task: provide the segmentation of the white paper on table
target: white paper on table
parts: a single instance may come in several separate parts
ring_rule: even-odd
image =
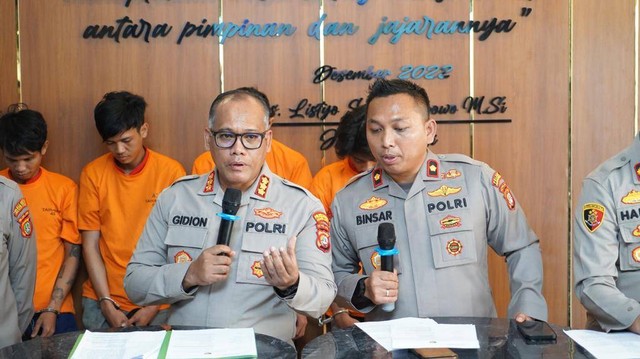
[[[159,352],[167,332],[165,331],[144,331],[113,333],[97,332],[85,331],[78,345],[75,350],[71,359],[80,358],[102,359],[121,358],[157,358]]]
[[[171,336],[167,352],[166,358],[176,359],[185,358],[209,358],[232,357],[257,357],[257,350],[255,340],[255,336],[253,328],[235,328],[231,329],[213,329],[191,330],[173,330]]]
[[[438,324],[434,320],[426,318],[403,318],[394,320],[375,322],[356,323],[359,327],[387,350],[418,348],[456,348],[475,349],[479,348],[479,343],[476,332],[475,326],[470,324]]]
[[[607,333],[588,330],[565,330],[564,332],[573,340],[594,356],[599,359],[616,358],[614,359],[640,358],[640,336],[634,333],[628,332]]]

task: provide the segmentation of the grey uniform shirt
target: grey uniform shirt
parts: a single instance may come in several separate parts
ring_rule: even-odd
[[[619,330],[628,328],[640,314],[640,225],[640,137],[636,136],[632,145],[602,164],[584,179],[582,191],[574,219],[574,275],[576,294],[592,318],[595,318],[604,330]]]
[[[215,245],[221,218],[215,214],[223,211],[221,205],[224,193],[217,180],[217,172],[202,176],[190,176],[179,180],[161,194],[154,207],[128,266],[124,282],[126,291],[131,300],[140,305],[171,303],[169,324],[217,327],[253,327],[256,332],[273,336],[291,343],[295,333],[296,311],[314,317],[322,315],[335,297],[336,289],[332,274],[328,219],[320,202],[304,189],[273,174],[265,164],[255,184],[243,194],[240,208],[237,215],[241,218],[234,223],[229,246],[236,252],[227,281],[199,287],[189,294],[183,291],[182,282],[191,261],[196,259],[202,250]],[[289,237],[297,236],[296,255],[300,276],[297,292],[293,298],[280,298],[265,280],[259,264],[263,257],[262,253],[271,247],[286,248]]]
[[[5,178],[0,176],[0,234],[2,241],[0,248],[0,347],[11,345],[21,341],[21,334],[27,327],[34,313],[33,304],[33,298],[37,263],[35,235],[27,204],[17,184]]]
[[[520,312],[545,321],[547,317],[547,305],[541,293],[543,275],[539,241],[528,225],[525,216],[502,177],[485,164],[462,155],[436,155],[429,153],[408,194],[378,166],[354,180],[336,195],[332,207],[333,270],[338,289],[338,297],[344,304],[353,307],[351,300],[359,280],[380,266],[380,258],[376,251],[378,224],[385,222],[394,223],[398,253],[394,258],[399,280],[399,293],[394,312],[388,313],[376,307],[361,308],[367,320],[384,320],[405,317],[457,316],[495,317],[496,313],[488,277],[487,260],[487,244],[500,255],[505,256],[510,277],[511,299],[508,310],[510,318]],[[357,274],[360,260],[363,266],[363,274]]]

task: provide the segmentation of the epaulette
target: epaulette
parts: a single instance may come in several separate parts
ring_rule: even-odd
[[[459,154],[453,153],[455,154],[443,154],[437,155],[438,159],[442,162],[450,162],[465,163],[473,165],[480,166],[484,164],[482,161],[479,161],[472,158],[463,154]]]
[[[586,177],[596,181],[600,183],[604,181],[613,172],[627,165],[631,160],[631,155],[625,150],[610,158],[606,161],[601,164]]]
[[[202,176],[200,175],[186,175],[175,180],[171,185],[172,186],[180,182],[190,181],[198,178]]]
[[[369,169],[358,174],[354,176],[347,181],[343,187],[344,188],[355,182],[362,177],[370,174],[375,168],[376,167]]]

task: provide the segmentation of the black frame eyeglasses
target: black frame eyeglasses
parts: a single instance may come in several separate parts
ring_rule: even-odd
[[[261,133],[255,132],[248,132],[240,134],[232,132],[227,130],[219,131],[214,131],[209,128],[209,132],[214,141],[215,145],[220,148],[230,148],[234,146],[238,138],[240,138],[242,144],[245,148],[250,150],[257,149],[261,147],[266,133],[270,130],[267,130]]]

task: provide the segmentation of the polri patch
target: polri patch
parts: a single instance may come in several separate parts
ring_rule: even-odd
[[[605,213],[605,207],[597,203],[585,203],[583,206],[583,222],[587,230],[592,233],[596,231],[601,225],[604,219]]]
[[[190,262],[192,261],[192,257],[186,252],[187,251],[181,250],[174,255],[174,263],[185,263]]]
[[[18,224],[19,222],[22,237],[29,238],[31,237],[32,232],[33,228],[30,216],[30,212],[27,210],[23,215],[18,218]]]

